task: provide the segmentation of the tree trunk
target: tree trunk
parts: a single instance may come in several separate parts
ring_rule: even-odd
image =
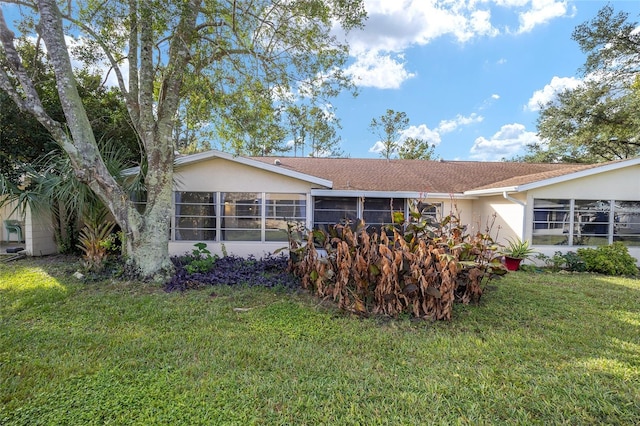
[[[169,280],[173,271],[173,265],[170,259],[168,249],[168,235],[170,231],[168,213],[171,208],[171,193],[169,193],[166,200],[158,198],[155,205],[148,210],[143,223],[137,231],[137,237],[133,239],[129,238],[127,240],[128,262],[136,268],[138,273],[144,277],[150,278],[159,283],[163,283]]]

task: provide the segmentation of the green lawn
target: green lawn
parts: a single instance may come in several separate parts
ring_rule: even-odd
[[[490,285],[479,306],[456,306],[452,322],[392,321],[379,318],[362,319],[341,314],[305,295],[260,289],[209,288],[169,295],[150,285],[137,283],[82,283],[71,276],[73,264],[48,260],[23,260],[0,265],[0,425],[161,424],[165,425],[258,424],[337,424],[341,425],[410,424],[640,424],[640,281],[591,275],[512,273]]]

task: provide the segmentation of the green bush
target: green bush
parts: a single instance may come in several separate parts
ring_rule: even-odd
[[[610,275],[638,275],[638,269],[636,265],[637,260],[629,254],[627,247],[619,241],[612,244],[595,248],[581,248],[577,250],[578,256],[583,260],[587,271],[600,273]]]
[[[208,244],[200,242],[193,245],[196,247],[192,250],[192,254],[189,257],[185,266],[185,270],[190,274],[199,273],[205,273],[211,270],[218,259],[218,256],[214,255],[212,256],[210,251],[206,248]]]

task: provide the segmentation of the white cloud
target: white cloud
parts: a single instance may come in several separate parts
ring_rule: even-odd
[[[502,33],[509,33],[507,26],[500,21],[505,14],[518,18],[520,23],[518,33],[531,32],[536,26],[545,24],[554,19],[575,13],[575,7],[569,7],[567,0],[479,0],[475,1],[461,0],[364,0],[368,16],[364,30],[351,32],[348,37],[352,52],[357,55],[367,51],[400,52],[410,47],[424,45],[439,37],[450,36],[463,43],[477,37],[495,37]],[[500,7],[499,13],[493,14],[493,9]]]
[[[440,134],[437,130],[433,130],[428,128],[428,126],[424,124],[420,124],[419,126],[412,126],[408,127],[405,131],[401,132],[401,141],[411,138],[421,139],[427,141],[431,145],[439,145],[441,141]]]
[[[401,55],[395,55],[395,57],[380,54],[374,51],[370,51],[361,54],[356,58],[356,62],[347,68],[346,73],[352,76],[356,85],[363,87],[373,87],[381,89],[396,89],[400,87],[403,82],[417,75],[410,72],[405,69],[405,63]]]
[[[511,158],[526,147],[528,145],[536,143],[540,141],[537,135],[533,132],[526,131],[525,125],[517,123],[503,125],[500,130],[489,139],[482,137],[476,139],[470,151],[470,157],[475,160],[486,161],[497,161],[503,158]]]
[[[368,16],[364,29],[350,32],[347,37],[351,53],[356,60],[348,69],[358,85],[365,87],[397,89],[408,79],[414,77],[415,73],[408,71],[404,59],[398,54],[412,47],[425,45],[438,38],[448,36],[462,43],[478,37],[495,37],[501,34],[512,33],[502,21],[505,14],[520,19],[519,33],[532,31],[535,27],[568,14],[567,0],[385,0],[364,0]],[[504,64],[507,60],[502,58],[497,61],[498,65]],[[500,8],[499,13],[491,14],[496,7]]]
[[[575,13],[575,7],[572,7],[570,13],[568,10],[568,5],[566,0],[531,0],[531,9],[525,12],[521,13],[519,17],[520,21],[520,26],[517,33],[524,33],[532,31],[536,26],[545,24],[553,19],[569,15]]]
[[[415,138],[425,140],[431,145],[438,146],[441,142],[441,135],[455,130],[461,126],[467,126],[476,123],[482,122],[484,117],[472,112],[469,116],[463,116],[459,114],[454,118],[450,120],[442,120],[436,129],[431,129],[425,124],[421,124],[417,126],[410,126],[405,130],[401,132],[398,142],[400,146],[407,138]],[[379,141],[369,148],[369,152],[374,153],[379,153],[384,151],[384,144]]]
[[[469,3],[459,0],[445,2],[434,0],[365,0],[365,5],[368,15],[365,30],[350,32],[349,39],[352,52],[359,53],[370,50],[393,52],[399,52],[415,45],[424,45],[436,38],[450,34],[462,43],[476,36],[495,36],[500,32],[491,24],[491,14],[488,7],[478,8],[474,2]]]
[[[539,111],[541,107],[554,99],[556,95],[568,89],[575,89],[583,84],[582,80],[572,77],[560,77],[554,76],[549,84],[545,85],[543,89],[535,91],[525,107],[526,110],[533,111]]]
[[[378,153],[378,154],[384,151],[385,149],[384,145],[382,142],[378,141],[373,146],[369,148],[369,152],[372,153]]]
[[[473,113],[468,116],[463,116],[459,114],[453,119],[449,120],[443,120],[438,124],[437,130],[440,134],[452,132],[461,126],[465,126],[470,125],[474,123],[479,123],[483,121],[484,117],[475,113]]]

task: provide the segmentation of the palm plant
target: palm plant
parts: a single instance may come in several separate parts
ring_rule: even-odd
[[[21,170],[23,185],[19,186],[8,179],[0,175],[0,196],[0,206],[13,201],[24,213],[28,207],[35,214],[52,214],[55,238],[60,252],[65,253],[74,251],[78,245],[79,230],[84,224],[95,223],[95,219],[105,210],[104,205],[91,190],[89,186],[79,181],[74,172],[69,157],[61,151],[51,151],[32,164],[20,164],[15,166]],[[102,154],[108,169],[116,177],[122,176],[122,170],[133,165],[127,150],[108,142],[101,145]],[[126,185],[131,191],[143,189],[143,185],[139,176],[133,176],[127,179]]]

